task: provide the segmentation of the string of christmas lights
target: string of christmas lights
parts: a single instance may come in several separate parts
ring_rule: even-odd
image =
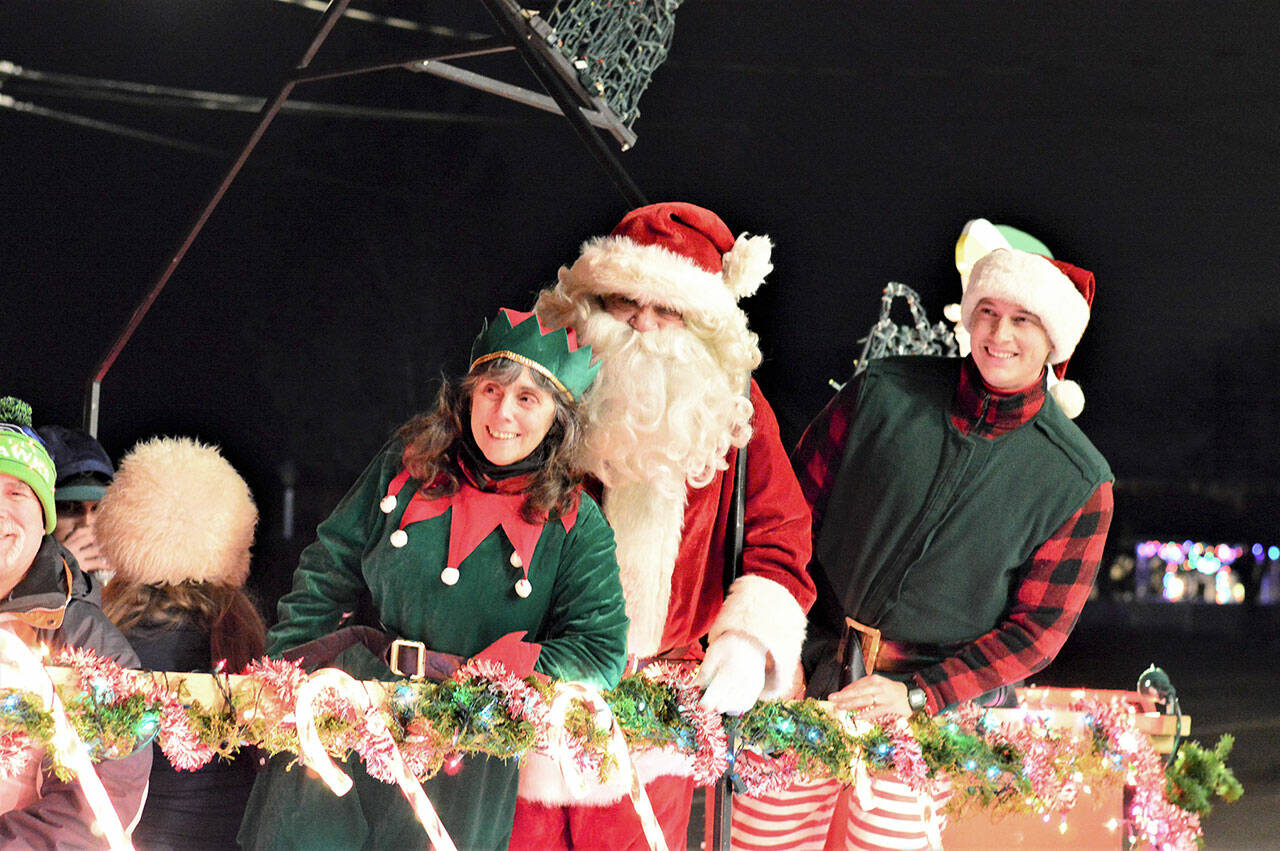
[[[739,718],[723,718],[702,709],[693,666],[653,665],[626,679],[603,696],[632,754],[655,748],[682,755],[698,784],[711,783],[728,769],[736,787],[747,794],[774,791],[797,778],[831,777],[852,784],[858,771],[891,772],[918,792],[952,791],[944,812],[1036,813],[1063,818],[1091,785],[1124,783],[1133,789],[1128,828],[1132,839],[1170,850],[1196,848],[1201,836],[1200,819],[1214,796],[1231,802],[1243,791],[1225,763],[1232,742],[1226,736],[1212,752],[1189,743],[1167,768],[1138,724],[1136,707],[1119,699],[1084,698],[1068,706],[1076,724],[1051,723],[1052,711],[1025,710],[1010,716],[968,706],[933,718],[851,717],[815,700],[761,702]],[[296,664],[262,659],[237,676],[209,675],[220,698],[211,707],[191,697],[192,676],[127,670],[86,650],[67,650],[51,660],[68,671],[54,681],[76,731],[97,761],[124,757],[155,739],[176,769],[193,770],[250,745],[271,753],[300,753],[294,707],[308,674]],[[481,753],[509,759],[546,746],[551,737],[550,708],[557,684],[537,678],[520,679],[495,662],[464,665],[450,680],[362,684],[375,697],[373,709],[358,707],[336,690],[322,691],[311,703],[320,744],[335,759],[358,753],[371,776],[391,782],[395,752],[417,779],[456,771],[463,755]],[[50,714],[36,693],[0,688],[0,777],[20,771],[33,751],[47,750],[55,771],[67,778],[70,772],[54,744]],[[556,731],[577,771],[604,781],[616,767],[599,714],[583,701],[565,714],[563,730]],[[726,724],[734,725],[735,750],[727,752]]]

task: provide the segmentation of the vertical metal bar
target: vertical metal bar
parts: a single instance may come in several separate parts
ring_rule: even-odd
[[[87,389],[83,417],[84,429],[94,437],[98,437],[98,421],[101,384],[99,378],[94,377],[90,381]]]
[[[648,204],[645,196],[602,139],[583,115],[576,97],[566,83],[550,67],[546,60],[528,41],[535,35],[522,25],[519,7],[510,0],[480,0],[502,31],[516,46],[531,71],[559,106],[563,114],[593,156],[604,169],[629,205],[634,208]]]
[[[728,770],[717,781],[714,787],[712,811],[709,815],[712,820],[711,841],[708,851],[731,851],[731,830],[733,806],[732,802],[733,788],[730,776],[735,767],[731,760]],[[736,747],[734,729],[731,725],[726,731],[726,745],[731,759]]]
[[[199,234],[296,84],[295,75],[291,74],[282,84],[275,96],[267,100],[260,111],[258,122],[244,145],[207,201],[168,262],[134,311],[127,325],[117,337],[95,370],[88,384],[84,417],[85,430],[96,437],[97,433],[101,383],[123,349]],[[332,0],[317,26],[314,36],[294,69],[295,73],[307,67],[345,10],[349,0]]]

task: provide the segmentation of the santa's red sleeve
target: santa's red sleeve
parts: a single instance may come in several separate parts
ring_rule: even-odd
[[[810,512],[780,438],[776,416],[753,380],[751,390],[753,435],[748,445],[745,487],[743,574],[734,582],[710,630],[709,641],[728,631],[742,632],[762,643],[772,659],[762,700],[786,695],[790,690],[805,634],[806,614],[815,599],[815,586],[807,571],[812,546]]]

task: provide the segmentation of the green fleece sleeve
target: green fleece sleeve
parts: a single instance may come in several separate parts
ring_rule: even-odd
[[[589,682],[599,687],[610,688],[617,684],[625,666],[628,622],[616,558],[613,534],[597,504],[584,494],[576,522],[567,539],[551,605],[544,619],[541,634],[542,651],[536,666],[538,670],[557,678]]]
[[[317,539],[303,551],[293,578],[292,590],[278,601],[278,621],[268,634],[267,653],[273,656],[334,631],[346,615],[354,610],[366,585],[361,568],[363,556],[370,546],[382,520],[379,503],[389,482],[401,470],[401,449],[398,443],[388,444],[370,464],[331,514],[317,527]]]

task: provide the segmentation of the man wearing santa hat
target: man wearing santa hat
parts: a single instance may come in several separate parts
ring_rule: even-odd
[[[633,669],[656,659],[702,660],[703,705],[720,713],[742,713],[758,700],[790,695],[814,590],[805,569],[810,555],[810,516],[780,439],[776,418],[750,375],[762,356],[737,300],[753,294],[771,269],[768,237],[735,236],[715,213],[688,203],[663,203],[635,209],[607,236],[586,241],[576,262],[560,271],[557,285],[541,292],[535,310],[549,323],[571,327],[601,358],[601,372],[589,396],[585,467],[600,482],[604,512],[613,527],[630,625],[627,643]],[[553,766],[523,770],[512,848],[648,848],[624,778],[590,791],[584,799],[567,796]],[[637,765],[669,848],[684,848],[693,789],[687,761],[660,759]],[[725,595],[723,583],[734,479],[742,446],[746,447],[742,572]]]
[[[1031,252],[999,247],[974,263],[961,303],[961,321],[970,334],[971,355],[963,359],[912,356],[878,359],[847,384],[808,428],[792,458],[813,516],[814,561],[811,567],[818,593],[804,655],[809,694],[871,719],[937,713],[968,700],[992,704],[1012,697],[1009,687],[1047,666],[1066,641],[1092,588],[1112,515],[1112,474],[1105,460],[1071,419],[1084,403],[1078,389],[1068,411],[1046,387],[1051,371],[1060,379],[1089,319],[1094,293],[1093,273]],[[941,844],[934,813],[948,791],[922,792],[893,777],[877,777],[852,794],[833,781],[802,784],[777,796],[737,799],[732,840],[735,849],[790,848],[926,849]],[[845,618],[879,631],[879,649],[868,675],[856,630]]]

